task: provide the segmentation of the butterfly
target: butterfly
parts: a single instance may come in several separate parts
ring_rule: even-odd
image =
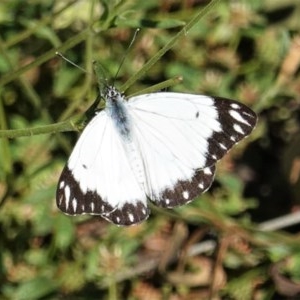
[[[57,188],[56,201],[59,209],[69,215],[85,214],[98,215],[118,225],[130,225],[139,223],[148,218],[150,211],[147,203],[149,200],[160,207],[173,208],[190,202],[199,195],[208,190],[212,183],[215,173],[215,164],[238,142],[251,133],[257,122],[257,116],[251,109],[241,103],[231,100],[203,95],[169,92],[159,92],[140,95],[128,99],[114,87],[107,85],[102,96],[106,103],[105,109],[97,112],[84,129],[60,177]]]

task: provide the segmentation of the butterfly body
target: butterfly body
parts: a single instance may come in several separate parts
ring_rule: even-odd
[[[124,96],[118,91],[113,87],[109,86],[107,92],[105,93],[106,97],[106,106],[104,111],[111,120],[119,137],[122,141],[123,147],[131,169],[137,182],[142,190],[146,190],[146,185],[145,176],[141,154],[134,140],[132,128],[131,123],[131,119],[127,108],[126,103]]]
[[[63,212],[73,215],[85,213],[99,215],[118,225],[129,225],[138,223],[147,218],[150,212],[147,203],[148,199],[163,207],[170,208],[187,203],[208,189],[213,181],[216,162],[225,155],[232,146],[251,132],[256,122],[256,115],[248,108],[242,104],[231,100],[213,98],[208,96],[178,93],[161,92],[137,96],[126,101],[125,97],[113,87],[107,87],[104,96],[106,107],[95,116],[86,127],[78,141],[60,178],[57,190],[57,205]]]

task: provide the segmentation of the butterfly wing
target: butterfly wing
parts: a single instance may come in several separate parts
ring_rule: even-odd
[[[158,205],[169,208],[186,203],[192,200],[198,195],[208,189],[213,181],[215,169],[214,164],[235,144],[250,133],[256,124],[256,115],[247,107],[240,103],[224,99],[217,99],[206,96],[177,93],[154,93],[131,98],[127,105],[133,121],[133,131],[136,143],[138,144],[143,157],[147,182],[147,196]]]
[[[59,180],[57,191],[57,205],[64,213],[72,215],[81,214],[92,214],[99,215],[114,223],[121,225],[128,225],[140,222],[148,217],[149,213],[145,192],[141,189],[133,173],[121,140],[112,122],[111,118],[107,116],[106,112],[102,111],[94,117],[84,130],[75,146],[67,164],[64,169]]]

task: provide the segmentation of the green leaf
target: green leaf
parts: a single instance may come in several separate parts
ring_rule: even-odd
[[[56,216],[54,224],[55,236],[54,234],[55,246],[57,248],[63,250],[69,247],[74,239],[75,233],[75,228],[71,217],[65,215],[61,213],[60,213],[56,215]]]
[[[253,299],[253,294],[256,287],[256,283],[258,282],[262,282],[265,280],[266,276],[266,271],[262,268],[257,268],[245,273],[242,275],[238,276],[227,283],[225,288],[224,290],[226,295],[228,295],[230,299],[238,299],[249,300]]]
[[[56,290],[57,285],[51,280],[47,278],[43,277],[37,277],[33,279],[22,284],[18,287],[17,287],[13,296],[13,299],[22,300],[28,300],[28,299],[32,300],[39,299],[47,295]]]
[[[270,247],[267,249],[269,258],[274,262],[276,262],[287,257],[291,254],[291,247],[288,246],[284,244],[278,244],[276,245],[272,245],[274,246]]]
[[[76,68],[72,67],[73,68],[62,68],[56,73],[54,87],[54,94],[59,97],[63,95],[64,95],[70,91],[75,82],[79,79],[82,74],[82,71]]]
[[[297,253],[291,257],[288,263],[288,267],[291,278],[295,281],[300,282],[300,254],[298,253]]]

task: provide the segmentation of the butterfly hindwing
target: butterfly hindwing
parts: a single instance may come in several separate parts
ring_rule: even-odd
[[[91,214],[101,214],[101,215],[107,211],[112,211],[114,208],[107,203],[103,201],[97,192],[88,190],[90,191],[83,192],[80,186],[80,183],[76,181],[72,172],[67,165],[66,165],[61,175],[57,191],[57,205],[61,210],[67,214],[72,215],[82,214],[86,213]]]
[[[157,205],[167,208],[174,208],[174,207],[189,203],[193,200],[198,196],[208,190],[211,185],[212,184],[215,172],[215,166],[210,166],[212,167],[207,167],[203,169],[195,170],[194,174],[190,180],[178,180],[172,188],[168,188],[162,193],[158,199],[153,199]]]
[[[112,222],[121,225],[128,225],[140,222],[148,217],[149,213],[146,196],[138,184],[134,176],[120,138],[113,125],[111,120],[104,111],[94,117],[84,130],[75,146],[67,164],[59,180],[57,191],[57,205],[64,212],[71,215],[82,214],[87,214],[100,215]]]

